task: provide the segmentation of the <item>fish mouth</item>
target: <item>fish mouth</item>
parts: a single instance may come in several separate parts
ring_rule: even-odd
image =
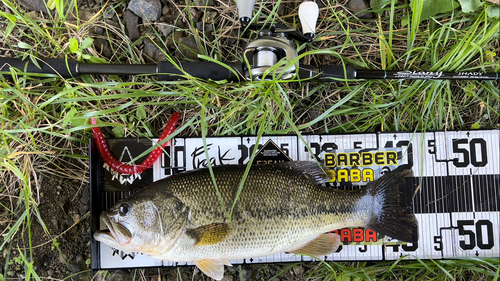
[[[102,213],[100,217],[105,224],[108,229],[101,230],[97,230],[94,235],[96,240],[104,242],[108,244],[115,244],[121,246],[127,245],[131,242],[132,236],[131,232],[127,228],[127,227],[120,223],[113,222],[107,214]]]

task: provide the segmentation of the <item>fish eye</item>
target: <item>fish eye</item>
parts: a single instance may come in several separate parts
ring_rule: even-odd
[[[129,205],[126,203],[122,203],[119,208],[119,214],[122,216],[126,216],[128,214],[129,210]]]

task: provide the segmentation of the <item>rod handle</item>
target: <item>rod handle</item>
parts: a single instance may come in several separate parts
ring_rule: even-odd
[[[339,79],[355,79],[356,77],[356,71],[352,65],[324,65],[319,68],[321,74],[318,78],[318,81],[323,82],[333,82],[330,78]]]
[[[0,72],[10,72],[11,68],[16,68],[23,72],[28,73],[53,74],[66,78],[79,77],[78,68],[78,61],[74,60],[69,60],[57,58],[35,58],[39,64],[40,68],[29,58],[24,59],[16,58],[0,58]]]
[[[182,79],[180,76],[184,76],[187,74],[194,77],[202,79],[237,81],[240,80],[243,74],[243,67],[241,63],[226,63],[233,71],[222,65],[212,62],[205,61],[193,62],[181,62],[177,64],[177,66],[167,61],[158,62],[158,80],[163,81],[172,81]],[[237,75],[232,72],[235,71]],[[182,72],[179,68],[183,70]]]

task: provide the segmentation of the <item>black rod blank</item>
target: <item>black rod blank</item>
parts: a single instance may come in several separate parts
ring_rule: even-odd
[[[158,75],[158,80],[165,81],[170,81],[182,79],[187,75],[202,79],[238,81],[243,79],[245,71],[243,63],[219,63],[205,61],[195,62],[182,62],[175,64],[165,61],[155,64],[95,64],[81,63],[75,60],[57,59],[37,59],[38,66],[29,59],[5,58],[0,58],[0,72],[9,72],[11,68],[15,68],[26,73],[33,73],[54,74],[66,78],[77,77],[84,74],[101,75],[138,75],[145,74]],[[413,79],[436,80],[483,80],[500,81],[500,73],[464,72],[416,71],[393,71],[356,69],[350,65],[327,65],[316,67],[304,65],[299,65],[299,79],[312,79],[322,82],[333,82],[339,79]]]

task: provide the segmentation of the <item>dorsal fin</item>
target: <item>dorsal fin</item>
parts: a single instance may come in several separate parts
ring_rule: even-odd
[[[329,176],[329,170],[322,165],[318,165],[318,163],[311,161],[293,161],[289,162],[283,162],[276,164],[278,166],[290,168],[290,169],[301,172],[312,181],[318,184],[323,184],[331,180],[331,176]]]

